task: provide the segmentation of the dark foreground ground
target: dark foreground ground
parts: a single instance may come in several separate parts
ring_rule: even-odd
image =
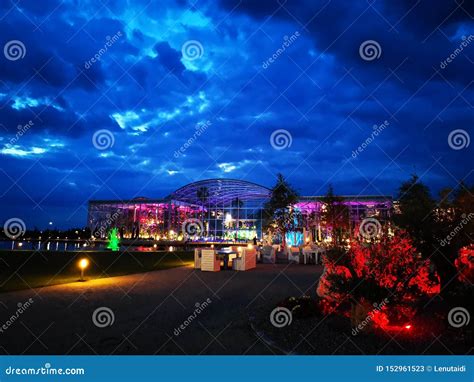
[[[327,315],[320,313],[310,317],[298,318],[294,315],[290,325],[280,328],[273,326],[269,319],[273,306],[260,306],[254,312],[252,320],[257,333],[261,333],[286,354],[339,355],[468,355],[474,352],[473,346],[472,327],[466,326],[456,328],[449,325],[445,317],[440,314],[439,306],[433,311],[423,311],[427,314],[418,316],[412,320],[410,329],[399,328],[391,329],[375,329],[368,327],[356,332],[352,330],[349,317],[338,315]]]
[[[78,266],[79,260],[85,258],[89,259],[89,265],[85,271],[86,280],[153,271],[193,264],[194,255],[193,251],[161,252],[146,252],[130,251],[125,248],[119,252],[105,251],[69,251],[61,252],[28,250],[20,251],[0,251],[0,292],[36,288],[40,287],[74,282],[80,280],[80,270]]]
[[[255,270],[244,272],[225,271],[214,273],[197,271],[188,266],[160,271],[94,280],[83,283],[66,284],[0,294],[0,325],[4,324],[17,311],[19,303],[23,303],[31,298],[33,302],[0,334],[0,353],[5,354],[272,354],[278,352],[252,331],[248,317],[262,306],[272,306],[288,296],[314,295],[316,284],[322,272],[321,266],[307,265],[258,265]],[[92,318],[94,310],[101,307],[112,309],[114,320],[111,325],[101,328],[94,325]],[[184,322],[197,310],[197,304],[201,304],[201,308],[192,321]],[[184,325],[179,333],[175,330]]]

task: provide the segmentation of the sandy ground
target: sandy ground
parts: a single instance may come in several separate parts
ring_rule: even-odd
[[[0,333],[0,354],[273,354],[274,350],[269,348],[251,330],[248,320],[248,312],[258,306],[275,303],[289,296],[314,295],[316,284],[322,272],[321,266],[307,265],[259,265],[256,269],[245,272],[224,271],[215,273],[198,271],[188,267],[111,278],[0,294],[0,326],[5,325]],[[114,317],[113,325],[100,328],[94,325],[92,318],[94,311],[102,306],[112,310]],[[196,309],[197,305],[208,300],[212,301],[179,333],[175,332]],[[25,303],[30,298],[34,301],[11,323],[6,322],[18,310],[18,303]]]

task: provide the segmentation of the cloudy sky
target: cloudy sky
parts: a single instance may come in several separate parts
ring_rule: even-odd
[[[50,220],[60,228],[85,225],[88,199],[126,199],[138,196],[161,197],[190,182],[208,178],[237,178],[272,186],[277,172],[282,172],[302,195],[324,195],[330,182],[339,194],[396,194],[399,184],[415,172],[437,193],[441,187],[454,186],[463,178],[472,184],[473,143],[469,145],[473,123],[474,6],[466,1],[345,1],[193,0],[159,1],[137,0],[63,1],[0,1],[0,173],[1,219],[22,218],[29,228],[46,226]]]

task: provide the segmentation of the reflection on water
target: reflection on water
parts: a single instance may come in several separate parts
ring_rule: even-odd
[[[0,249],[21,250],[35,250],[58,251],[75,251],[87,249],[101,249],[105,248],[106,243],[93,243],[90,245],[85,245],[84,242],[59,240],[57,241],[23,240],[4,240],[0,242]]]
[[[0,250],[15,250],[13,251],[29,250],[58,252],[73,251],[109,251],[106,241],[98,240],[87,240],[61,239],[47,240],[18,239],[14,240],[0,240]],[[187,250],[192,250],[193,247],[184,242],[164,242],[162,243],[144,239],[137,242],[124,241],[120,244],[120,248],[126,251],[149,252],[171,252]],[[209,243],[205,244],[202,245],[209,245]]]

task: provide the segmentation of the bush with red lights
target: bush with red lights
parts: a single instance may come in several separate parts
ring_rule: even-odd
[[[354,314],[354,307],[362,306],[366,316],[370,316],[371,320],[375,325],[383,328],[398,327],[410,328],[408,323],[412,319],[421,300],[439,292],[439,278],[434,271],[429,260],[423,259],[414,246],[412,240],[406,232],[399,230],[392,236],[384,232],[375,240],[367,243],[363,238],[358,237],[350,243],[350,249],[336,248],[329,251],[324,259],[325,271],[320,280],[317,290],[318,295],[324,299],[323,308],[328,312],[340,312],[349,315],[349,306],[351,306],[351,319]]]
[[[455,265],[459,275],[459,281],[465,283],[474,284],[474,245],[469,245],[471,246],[461,248],[458,258],[455,261]]]

